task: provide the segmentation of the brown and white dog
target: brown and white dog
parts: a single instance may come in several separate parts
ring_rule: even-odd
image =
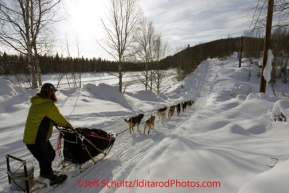
[[[155,116],[151,115],[151,117],[145,122],[144,129],[144,135],[145,133],[146,127],[148,127],[148,134],[149,134],[151,129],[155,127],[154,126]]]
[[[125,120],[127,119],[123,120],[129,125],[130,134],[132,129],[133,132],[134,131],[133,127],[137,125],[137,126],[139,130],[139,125],[144,116],[144,114],[140,114],[134,117],[129,118],[131,119]]]
[[[168,112],[168,117],[170,120],[170,116],[171,118],[174,114],[175,110],[175,106],[171,106]]]
[[[166,113],[167,107],[163,107],[165,108],[161,108],[157,110],[157,114],[159,118],[158,121],[161,119],[162,119],[162,123],[163,123],[166,116]]]

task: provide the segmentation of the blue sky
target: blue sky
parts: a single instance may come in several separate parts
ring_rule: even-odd
[[[251,19],[249,15],[249,8],[252,7],[252,0],[156,0],[141,0],[141,4],[147,17],[154,21],[155,26],[158,31],[161,31],[164,37],[172,47],[172,49],[177,46],[185,46],[189,44],[193,46],[200,43],[228,37],[229,35],[234,37],[242,35],[244,31],[249,28]]]
[[[145,15],[148,19],[153,21],[156,31],[160,32],[165,41],[169,44],[171,54],[175,53],[177,47],[183,47],[188,45],[193,46],[202,43],[229,37],[227,36],[236,37],[241,36],[245,30],[248,30],[250,26],[251,16],[249,13],[249,9],[255,6],[255,0],[166,0],[139,0]],[[102,35],[100,24],[100,18],[105,17],[106,5],[107,1],[103,0],[68,0],[65,5],[65,9],[68,14],[65,21],[62,22],[60,29],[59,39],[65,40],[66,34],[69,39],[70,51],[72,56],[77,56],[76,45],[76,40],[78,38],[81,55],[89,58],[96,57],[107,58],[106,54],[97,46],[96,39],[101,39]],[[67,55],[67,50],[63,44],[62,45],[59,52],[64,55]]]

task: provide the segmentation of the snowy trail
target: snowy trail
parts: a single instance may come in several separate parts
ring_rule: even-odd
[[[145,155],[149,151],[156,146],[171,132],[175,129],[181,124],[195,111],[195,107],[178,116],[176,115],[170,120],[166,120],[164,124],[155,124],[155,127],[150,135],[143,135],[143,124],[141,125],[140,130],[135,132],[131,134],[127,131],[122,135],[117,138],[113,148],[107,157],[102,161],[98,163],[92,167],[88,170],[75,177],[70,179],[68,184],[64,184],[59,191],[63,190],[71,192],[89,192],[93,190],[88,188],[77,187],[77,181],[92,181],[96,179],[105,180],[107,181],[113,178],[114,180],[119,181],[126,178],[135,166]],[[93,191],[98,192],[114,192],[114,189],[104,189],[100,186],[98,187],[94,187]],[[118,128],[123,127],[123,123],[117,123],[112,127]]]
[[[89,188],[77,187],[78,182],[84,182],[88,181],[91,182],[95,180],[103,180],[107,181],[111,179],[118,182],[126,178],[139,161],[151,150],[159,144],[168,135],[178,127],[200,108],[206,104],[207,97],[212,90],[210,82],[213,73],[215,73],[213,69],[206,63],[198,75],[202,77],[206,76],[207,78],[202,78],[206,81],[200,81],[196,82],[199,91],[201,91],[201,97],[195,100],[195,104],[192,109],[189,109],[185,112],[180,114],[179,116],[175,114],[171,120],[166,119],[163,125],[156,123],[155,127],[150,135],[143,135],[143,125],[142,123],[139,130],[131,134],[127,132],[117,138],[113,148],[105,160],[98,163],[90,169],[69,180],[69,183],[62,185],[57,191],[80,192],[95,192],[110,193],[114,192],[117,188],[104,188],[100,186]],[[104,129],[108,131],[117,132],[110,129],[112,128],[123,128],[127,126],[123,122],[116,122],[109,127]],[[149,112],[145,112],[146,115],[156,112],[156,109]],[[145,117],[142,122],[147,119]]]
[[[215,71],[208,62],[204,62],[196,72],[201,78],[196,80],[193,86],[196,91],[200,93],[200,97],[197,98],[193,107],[184,112],[181,112],[179,116],[175,114],[170,120],[166,119],[164,123],[165,124],[157,123],[157,116],[156,119],[155,126],[150,135],[144,135],[143,132],[144,122],[151,114],[155,114],[157,108],[144,112],[145,116],[140,125],[140,130],[135,129],[134,133],[131,134],[127,131],[118,137],[112,149],[106,158],[79,175],[73,178],[69,178],[65,183],[51,192],[95,192],[110,193],[116,190],[112,188],[102,188],[101,186],[90,188],[78,187],[78,182],[92,181],[96,179],[104,180],[108,180],[112,179],[116,181],[120,181],[126,178],[139,161],[151,150],[155,147],[173,131],[177,128],[184,122],[194,113],[200,108],[206,104],[207,96],[211,93],[212,89],[210,81],[214,77]],[[102,128],[107,131],[116,133],[127,128],[127,124],[123,120],[128,114],[121,115],[123,116],[118,115],[106,118],[110,120],[104,124]],[[38,176],[39,171],[37,162],[31,156],[30,152],[28,152],[25,146],[24,147],[11,152],[11,154],[17,157],[20,157],[25,160],[33,160],[35,167],[35,176]],[[0,175],[1,173],[0,182],[2,184],[7,184],[6,164],[5,155],[1,155],[0,160]],[[70,95],[69,100],[77,102],[79,94],[77,91],[72,98]],[[57,132],[54,132],[51,141],[54,146],[56,146]],[[67,101],[65,99],[59,107],[61,109]]]

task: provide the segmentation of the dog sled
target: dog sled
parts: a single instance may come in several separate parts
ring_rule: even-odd
[[[71,129],[73,128],[66,128],[56,126],[59,131],[59,136],[57,142],[56,151],[62,159],[61,161],[62,167],[61,165],[60,171],[64,171],[72,165],[77,171],[70,177],[74,177],[105,158],[113,147],[116,137],[128,130],[128,128],[116,134],[109,133],[101,129],[90,129],[82,127]],[[34,167],[30,165],[24,160],[18,158],[14,156],[8,154],[6,155],[7,167],[8,180],[10,185],[12,189],[21,191],[32,192],[49,187],[49,191],[57,186],[51,187],[46,183],[34,178]],[[15,160],[19,162],[19,168],[13,169],[10,162],[11,159]],[[84,167],[81,167],[92,160],[93,164],[87,164],[90,166],[82,168]],[[16,170],[19,173],[15,173]]]
[[[116,138],[116,134],[108,133],[106,131],[99,129],[90,129],[82,127],[77,128],[73,129],[69,128],[58,127],[60,132],[57,146],[56,150],[62,150],[60,145],[62,139],[64,140],[63,147],[63,157],[64,157],[63,161],[68,163],[72,163],[77,165],[81,165],[85,163],[90,160],[91,160],[95,163],[105,158],[112,148]]]

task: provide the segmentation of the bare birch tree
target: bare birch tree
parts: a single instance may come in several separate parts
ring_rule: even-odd
[[[78,37],[76,37],[76,41],[77,51],[78,61],[80,58],[81,53],[80,48],[80,43]],[[80,67],[79,74],[79,86],[81,89],[81,84],[82,84],[81,80],[82,76],[82,70],[83,72],[82,66],[85,65],[81,63],[79,67]]]
[[[110,0],[109,10],[107,18],[108,20],[106,23],[103,18],[101,21],[104,30],[106,34],[106,39],[102,42],[97,41],[101,47],[112,57],[117,61],[118,71],[117,76],[119,80],[119,92],[122,92],[122,80],[124,72],[123,67],[124,63],[130,58],[132,52],[133,44],[133,38],[135,29],[140,16],[140,9],[138,5],[138,0]]]
[[[28,60],[28,68],[30,72],[32,84],[32,88],[38,87],[37,80],[38,80],[39,85],[42,85],[41,72],[40,68],[39,63],[38,55],[51,49],[52,31],[52,23],[59,21],[57,15],[55,11],[61,0],[0,0],[0,42],[4,45],[11,48],[20,54],[27,56]]]
[[[156,70],[155,71],[154,77],[155,89],[158,94],[162,93],[161,92],[162,85],[166,74],[166,71],[162,70],[163,69],[158,68],[160,65],[160,60],[164,58],[166,54],[168,48],[168,44],[163,42],[161,34],[159,34],[155,36],[153,53],[154,59],[156,62],[157,66],[158,66]]]
[[[137,76],[140,82],[145,86],[145,90],[148,90],[148,86],[151,90],[153,88],[149,86],[149,84],[150,78],[152,75],[152,70],[150,73],[149,64],[151,64],[153,60],[153,58],[152,54],[155,41],[154,40],[155,34],[155,30],[152,21],[147,21],[146,17],[143,17],[137,29],[137,32],[135,36],[136,48],[136,52],[137,58],[142,64],[143,62],[145,66],[145,70],[138,73]]]

